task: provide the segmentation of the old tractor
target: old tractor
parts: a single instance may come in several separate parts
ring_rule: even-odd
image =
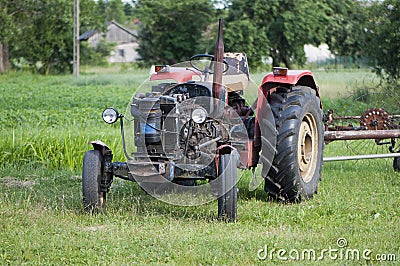
[[[126,162],[113,162],[112,150],[101,141],[92,141],[93,148],[84,155],[82,181],[84,209],[89,211],[100,210],[105,207],[106,196],[115,177],[139,183],[142,189],[157,198],[173,204],[186,205],[198,205],[218,198],[218,219],[233,221],[237,219],[238,169],[254,169],[259,164],[262,168],[261,174],[268,197],[278,200],[294,202],[312,197],[317,191],[323,162],[324,132],[330,120],[324,120],[318,87],[311,72],[274,67],[273,72],[266,75],[258,89],[258,96],[253,105],[248,105],[243,95],[250,82],[246,55],[242,53],[225,53],[222,38],[222,24],[220,20],[214,55],[196,54],[188,62],[172,66],[164,65],[155,66],[149,78],[133,96],[124,115],[113,108],[107,108],[102,115],[105,122],[112,124],[119,120],[121,127],[123,149],[126,157]],[[328,134],[329,141],[335,138]]]

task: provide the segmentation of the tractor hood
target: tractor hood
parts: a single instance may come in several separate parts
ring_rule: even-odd
[[[151,81],[160,80],[166,80],[171,79],[177,82],[178,83],[184,83],[195,79],[194,76],[201,76],[201,72],[198,71],[192,68],[186,67],[164,66],[155,66],[155,68],[159,68],[158,67],[162,68],[160,71],[156,72],[156,70],[151,70],[151,74],[150,79]]]

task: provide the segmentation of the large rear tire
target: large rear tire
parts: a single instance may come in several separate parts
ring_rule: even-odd
[[[270,104],[275,118],[275,122],[278,132],[276,149],[277,151],[270,170],[265,180],[265,190],[271,198],[291,202],[313,197],[317,192],[317,188],[321,175],[323,159],[324,135],[322,112],[319,99],[316,95],[315,91],[308,87],[300,86],[296,86],[291,89],[279,89],[271,95],[271,100]]]
[[[219,179],[220,193],[224,194],[218,198],[218,219],[230,222],[235,222],[237,218],[237,196],[238,192],[237,183],[237,172],[236,161],[234,163],[235,157],[230,154],[222,154],[219,159]]]
[[[85,153],[83,162],[82,183],[83,201],[84,211],[99,211],[105,209],[106,196],[106,192],[101,192],[100,187],[102,175],[102,164],[103,158],[99,150],[90,150]]]

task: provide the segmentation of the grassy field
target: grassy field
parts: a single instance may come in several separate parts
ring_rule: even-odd
[[[230,224],[217,221],[217,202],[195,207],[172,206],[156,200],[144,193],[137,184],[116,179],[109,194],[106,213],[91,215],[83,213],[81,205],[81,165],[84,152],[91,148],[86,144],[89,140],[100,139],[109,144],[118,160],[123,160],[119,128],[102,123],[100,115],[104,108],[112,105],[123,112],[135,89],[146,77],[147,71],[125,72],[116,73],[99,72],[83,75],[77,80],[68,76],[46,77],[28,74],[14,73],[0,76],[0,103],[2,107],[0,145],[0,265],[129,265],[133,264],[204,265],[262,265],[279,264],[358,265],[383,264],[394,265],[400,261],[400,174],[394,172],[390,160],[326,163],[323,169],[323,178],[317,195],[309,201],[287,205],[266,201],[262,186],[251,193],[248,189],[251,173],[245,171],[240,173],[238,210],[239,222]],[[316,78],[320,86],[325,106],[341,106],[340,97],[347,97],[357,85],[372,82],[365,71],[351,72],[316,72]],[[344,146],[333,143],[326,146],[327,155],[340,155],[346,151]],[[255,74],[254,80],[259,83],[263,75]],[[354,256],[359,251],[360,259]]]

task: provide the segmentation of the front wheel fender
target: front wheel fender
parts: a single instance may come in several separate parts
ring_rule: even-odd
[[[94,140],[96,141],[91,141],[88,143],[92,145],[94,150],[98,150],[103,156],[107,155],[111,153],[111,149],[103,142],[99,140]]]

